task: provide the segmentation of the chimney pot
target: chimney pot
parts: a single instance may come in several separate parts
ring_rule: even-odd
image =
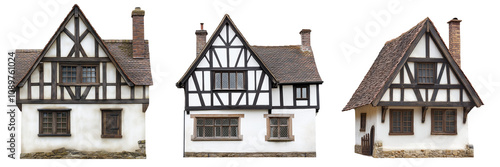
[[[310,43],[310,34],[311,30],[309,29],[303,29],[300,31],[301,39],[301,50],[304,51],[312,51]]]
[[[460,22],[463,20],[459,20],[456,18],[454,18],[448,22],[449,26],[449,50],[451,54],[451,55],[455,61],[460,67],[461,64],[461,52],[460,29]]]
[[[206,44],[206,38],[207,34],[208,34],[206,30],[203,29],[203,27],[204,23],[200,23],[201,30],[197,30],[195,31],[196,37],[196,53],[197,57],[199,55]]]
[[[133,26],[133,33],[132,48],[133,52],[132,57],[135,58],[146,58],[145,51],[144,28],[144,19],[145,11],[140,9],[140,7],[136,7],[132,12]]]

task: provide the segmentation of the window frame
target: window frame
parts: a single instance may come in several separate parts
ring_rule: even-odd
[[[116,108],[118,109],[101,109],[101,138],[122,138],[122,109],[120,108]],[[117,124],[119,125],[118,130],[118,134],[106,134],[106,113],[113,113],[118,114],[118,122]]]
[[[415,65],[415,82],[418,84],[436,84],[437,80],[437,63],[431,62],[417,62],[413,65]],[[431,64],[432,69],[433,67],[432,72],[433,76],[432,77],[432,82],[420,82],[420,80],[419,78],[421,77],[419,71],[421,69],[419,65],[421,64]]]
[[[281,142],[294,141],[295,138],[293,134],[292,118],[294,118],[294,114],[264,114],[264,118],[266,118],[266,126],[267,132],[265,138],[266,141],[273,142],[271,141]],[[287,124],[288,128],[288,137],[284,138],[285,137],[281,137],[275,138],[276,137],[271,137],[271,130],[270,119],[273,118],[288,118]],[[279,124],[278,122],[278,126],[279,128]]]
[[[390,109],[390,128],[389,135],[414,135],[414,125],[415,121],[414,120],[415,118],[413,109]],[[411,118],[411,132],[403,132],[403,125],[404,121],[403,112],[410,112]],[[395,112],[401,112],[400,116],[400,124],[401,132],[394,132],[393,129],[395,127],[394,124],[396,122],[393,122],[393,113],[397,113]]]
[[[192,142],[193,141],[242,141],[243,139],[243,135],[241,135],[241,119],[244,118],[244,114],[190,114],[190,117],[193,118],[193,133],[191,137]],[[229,135],[228,137],[215,137],[215,134],[214,137],[198,137],[197,134],[198,134],[197,127],[197,120],[201,118],[204,119],[210,118],[208,119],[215,119],[220,118],[224,119],[237,118],[238,120],[237,132],[236,137],[233,137]]]
[[[293,95],[295,100],[309,100],[310,98],[310,86],[308,85],[294,85],[293,90],[294,91]],[[301,96],[299,99],[297,96],[297,89],[301,88],[299,89],[301,89],[301,95],[303,95],[302,91],[304,90],[302,89],[306,89],[306,96]]]
[[[247,71],[245,70],[216,70],[211,72],[211,90],[216,91],[245,91],[248,89],[247,84]],[[222,77],[223,73],[227,73],[228,75],[228,88],[224,89],[225,88],[222,88]],[[231,83],[230,82],[230,73],[235,73],[236,78],[235,83],[236,88],[232,89],[230,87]],[[239,89],[238,88],[238,81],[237,77],[238,73],[243,73],[243,88]],[[216,88],[216,81],[215,77],[216,73],[220,73],[221,77],[221,84],[220,86],[221,88]]]
[[[431,135],[457,135],[457,130],[458,126],[457,121],[458,113],[457,109],[432,109],[431,112]],[[446,132],[446,126],[447,128],[446,121],[446,111],[452,111],[455,113],[454,116],[454,127],[455,127],[453,132]],[[443,111],[443,112],[442,120],[439,121],[442,121],[442,131],[435,131],[435,113],[438,111]]]
[[[59,73],[58,71],[59,79],[59,83],[57,84],[65,86],[66,85],[99,85],[100,81],[100,72],[99,63],[61,63],[59,66]],[[63,82],[63,67],[68,67],[66,66],[71,66],[76,67],[76,82]],[[83,82],[83,75],[82,77],[83,71],[83,67],[95,67],[96,69],[96,81],[94,82]]]
[[[41,137],[66,137],[71,136],[71,118],[70,113],[71,109],[38,109],[39,113],[39,129],[38,136]],[[52,125],[51,130],[52,128],[52,133],[50,134],[44,134],[43,131],[43,113],[53,113],[52,116]],[[66,113],[66,133],[57,133],[57,113]]]
[[[366,119],[367,113],[360,113],[360,127],[359,131],[361,132],[365,132],[366,130]]]

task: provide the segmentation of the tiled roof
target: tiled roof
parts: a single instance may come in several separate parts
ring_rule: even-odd
[[[343,111],[345,111],[366,105],[372,103],[375,98],[396,68],[396,67],[401,60],[408,49],[419,33],[425,25],[426,21],[430,18],[426,18],[415,26],[406,32],[402,34],[398,37],[387,42],[382,49],[368,72],[355,92],[350,100],[344,108]]]
[[[103,40],[106,46],[116,61],[119,67],[116,67],[122,69],[124,73],[131,81],[135,85],[153,85],[150,63],[149,54],[149,47],[147,39],[146,42],[146,58],[142,58],[136,59],[132,58],[132,40]],[[15,68],[14,81],[16,86],[25,76],[31,68],[35,68],[34,64],[42,51],[41,49],[17,49],[16,52],[15,63],[16,61]]]
[[[28,73],[30,69],[34,64],[42,51],[41,49],[18,49],[14,52],[16,52],[15,61],[15,68],[14,79],[15,85],[19,85],[18,84],[25,76]]]
[[[308,51],[302,51],[300,45],[294,45],[292,46],[251,46],[252,48],[259,56],[269,69],[274,75],[279,84],[284,83],[323,83],[317,69],[314,58],[313,53]]]
[[[149,54],[149,45],[147,39],[145,42],[145,46],[146,54],[145,58],[132,58],[132,40],[103,40],[108,49],[115,59],[118,65],[128,77],[134,85],[152,85],[153,83],[151,71],[150,61]]]

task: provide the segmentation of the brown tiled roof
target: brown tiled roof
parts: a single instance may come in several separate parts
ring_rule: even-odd
[[[346,111],[372,103],[377,95],[381,90],[388,80],[391,75],[394,71],[408,49],[411,44],[425,25],[426,21],[430,18],[426,18],[415,26],[406,32],[402,34],[398,37],[387,42],[386,43],[380,52],[377,58],[366,75],[348,103],[343,109],[343,111]]]
[[[134,85],[152,85],[153,83],[151,71],[150,61],[149,54],[149,45],[147,39],[145,42],[145,46],[146,54],[145,58],[132,58],[132,40],[103,40],[108,49],[115,59],[118,65],[128,77]]]
[[[16,86],[25,76],[29,71],[36,61],[36,60],[42,51],[41,49],[18,49],[14,52],[16,52],[15,61],[15,67],[14,80]]]
[[[153,85],[150,63],[149,54],[149,47],[147,39],[146,42],[146,58],[142,58],[136,59],[132,58],[132,40],[103,40],[106,46],[116,61],[119,67],[116,67],[122,69],[124,73],[131,81],[135,85]],[[15,68],[14,81],[16,85],[25,77],[31,68],[35,68],[34,64],[42,51],[41,49],[17,49],[16,52],[15,63],[16,61]]]
[[[317,69],[314,58],[313,53],[308,51],[302,51],[300,45],[294,45],[292,46],[251,46],[252,48],[259,56],[269,69],[274,75],[279,83],[323,83]]]

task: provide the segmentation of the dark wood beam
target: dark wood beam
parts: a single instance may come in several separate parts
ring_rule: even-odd
[[[382,106],[382,113],[380,114],[382,114],[381,118],[381,122],[384,123],[385,121],[385,119],[388,108],[387,106]]]
[[[110,62],[110,59],[106,57],[101,57],[97,58],[91,57],[84,58],[66,57],[45,57],[40,61],[45,62],[83,62],[81,61],[88,62]]]
[[[425,121],[426,114],[428,107],[427,106],[423,106],[422,109],[422,118],[421,122],[424,123]]]
[[[457,107],[474,106],[474,103],[472,102],[379,102],[379,106],[423,106],[442,107]]]

